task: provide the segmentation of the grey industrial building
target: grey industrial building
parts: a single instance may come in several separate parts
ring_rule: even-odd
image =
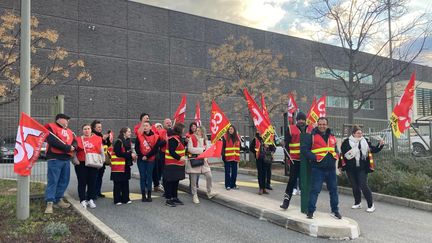
[[[93,77],[91,82],[82,81],[63,84],[60,79],[57,85],[40,87],[33,91],[33,97],[48,97],[58,94],[65,94],[65,112],[73,117],[72,128],[77,129],[79,124],[100,118],[106,127],[116,130],[123,126],[133,126],[142,112],[150,113],[152,121],[159,121],[166,117],[171,117],[180,101],[181,95],[186,93],[188,101],[187,122],[193,118],[196,99],[203,101],[202,94],[212,84],[193,75],[194,71],[198,71],[208,69],[211,61],[208,54],[208,49],[220,45],[230,34],[236,37],[244,35],[252,39],[256,48],[265,48],[284,56],[282,63],[296,76],[280,82],[280,91],[285,92],[296,90],[299,96],[307,95],[309,102],[298,102],[303,110],[308,109],[313,95],[322,95],[322,89],[336,85],[334,80],[320,75],[320,71],[325,66],[317,50],[319,49],[329,57],[335,67],[343,68],[342,48],[285,35],[246,27],[124,0],[34,0],[32,4],[32,13],[39,19],[41,28],[49,27],[58,30],[60,37],[57,44],[66,48],[74,58],[83,58]],[[386,92],[382,89],[364,109],[357,113],[356,117],[378,121],[387,120]],[[347,113],[343,100],[329,90],[326,95],[333,97],[327,109],[329,116],[344,117]],[[235,115],[228,100],[222,106],[229,118],[243,130],[245,122],[244,114]],[[417,70],[417,79],[426,82],[431,82],[432,68],[419,65],[412,65],[409,70]],[[8,9],[19,10],[19,0],[1,0],[0,5],[0,13]],[[204,123],[208,125],[209,115],[203,109],[202,118]],[[407,80],[410,73],[406,72],[398,80]],[[431,104],[430,89],[425,89],[429,96],[429,114]],[[275,117],[276,126],[280,126],[281,117]],[[40,59],[34,58],[34,62],[44,63]]]

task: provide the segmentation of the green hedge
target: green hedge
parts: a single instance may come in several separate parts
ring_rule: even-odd
[[[402,197],[428,202],[432,202],[432,158],[410,158],[378,157],[375,159],[377,162],[377,167],[374,173],[369,174],[368,183],[372,191],[384,194]],[[350,186],[345,174],[339,176],[339,184],[345,186]]]

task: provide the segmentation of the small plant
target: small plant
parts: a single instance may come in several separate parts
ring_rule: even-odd
[[[56,240],[60,240],[64,237],[69,236],[71,233],[68,226],[66,224],[59,222],[50,222],[44,229],[44,234],[51,239]]]

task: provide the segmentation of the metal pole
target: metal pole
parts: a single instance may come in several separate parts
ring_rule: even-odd
[[[393,111],[395,104],[394,84],[393,75],[394,75],[393,70],[394,66],[393,65],[392,48],[391,19],[391,7],[390,0],[387,0],[388,10],[388,19],[389,39],[389,55],[391,66],[390,75],[391,75],[390,79],[391,91],[391,111]],[[392,131],[392,148],[393,156],[397,158],[397,150],[398,146],[396,137],[395,136]]]
[[[31,0],[21,0],[21,32],[20,55],[20,111],[25,113],[29,115],[31,114],[31,103],[30,99],[31,95],[30,84],[30,54],[31,56],[30,48],[31,32],[30,28],[31,8]],[[29,216],[29,210],[30,180],[29,176],[18,176],[17,183],[17,218],[21,220],[26,220]]]

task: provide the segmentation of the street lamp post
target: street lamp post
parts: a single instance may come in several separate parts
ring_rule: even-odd
[[[30,87],[30,56],[31,54],[30,49],[31,31],[30,27],[31,9],[31,0],[21,0],[21,26],[20,61],[20,95],[19,102],[20,112],[23,112],[29,115],[31,114],[30,106],[31,104],[30,98],[31,94]],[[30,180],[29,176],[20,176],[19,174],[17,181],[17,218],[21,220],[26,220],[29,216],[29,208]]]
[[[391,20],[391,4],[390,0],[387,0],[388,10],[388,19],[389,39],[389,55],[391,67],[390,74],[390,83],[391,107],[391,111],[393,111],[395,104],[394,83],[393,77],[394,73],[393,71],[394,65],[393,67],[392,47],[392,41]],[[397,140],[393,132],[392,133],[392,148],[393,156],[396,157],[397,155],[397,146],[398,148]]]

